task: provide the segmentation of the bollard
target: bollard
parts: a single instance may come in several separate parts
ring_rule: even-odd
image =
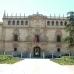
[[[30,54],[30,59],[31,57],[31,52]]]
[[[70,54],[69,52],[69,56],[70,58]]]
[[[45,55],[43,51],[43,58],[45,58]]]
[[[5,56],[5,52],[4,50],[4,54]]]
[[[13,56],[13,51],[12,53],[12,58]]]
[[[52,60],[53,58],[53,52],[52,54]]]
[[[21,53],[21,59],[22,57],[22,51]]]

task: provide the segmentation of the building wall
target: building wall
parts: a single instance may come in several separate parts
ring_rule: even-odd
[[[3,23],[4,24],[0,25],[0,50],[7,51],[14,51],[14,48],[17,48],[17,51],[22,52],[33,52],[33,48],[36,46],[39,46],[40,47],[42,52],[46,51],[45,52],[53,53],[57,52],[57,48],[60,48],[61,49],[61,53],[66,53],[67,51],[67,44],[64,43],[63,40],[68,34],[64,29],[65,27],[65,20],[68,24],[68,22],[65,17],[61,18],[63,17],[57,18],[59,17],[55,18],[56,17],[50,18],[46,16],[44,16],[40,14],[35,14],[33,15],[25,17],[27,16],[23,17],[25,16],[18,17],[20,16],[15,17],[17,16],[10,17],[12,16],[4,16],[3,19]],[[58,42],[56,41],[56,37],[57,35],[61,35],[61,42]],[[36,42],[35,39],[35,35],[39,35],[40,41],[41,42]],[[18,36],[18,41],[14,41],[14,35],[17,34]],[[23,23],[25,24],[21,25],[21,21],[25,22]],[[11,21],[11,24],[8,25],[8,22]],[[19,21],[19,25],[17,25],[17,21]],[[52,21],[54,21],[54,25],[52,25]],[[51,23],[47,24],[48,20]],[[15,24],[13,24],[13,19],[15,22]],[[58,24],[56,24],[56,21],[58,21]],[[60,23],[62,20],[62,26]],[[28,24],[25,23],[27,20]]]
[[[3,24],[4,23],[0,22],[0,52],[2,50],[3,42],[2,44],[2,39],[3,29],[2,28]]]

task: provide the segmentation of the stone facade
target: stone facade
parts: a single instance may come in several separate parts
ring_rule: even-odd
[[[0,51],[12,52],[16,53],[14,52],[20,52],[29,53],[32,58],[34,51],[35,46],[36,47],[39,47],[40,49],[40,53],[42,57],[43,53],[45,55],[50,54],[52,53],[56,55],[60,54],[64,54],[68,53],[67,46],[68,45],[63,42],[63,39],[69,34],[65,32],[67,31],[64,30],[65,26],[68,22],[66,17],[51,17],[45,16],[41,14],[39,14],[39,13],[28,16],[6,16],[6,15],[4,12],[3,21],[4,22],[0,23]]]

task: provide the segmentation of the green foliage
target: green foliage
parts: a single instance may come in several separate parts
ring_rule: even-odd
[[[59,59],[55,59],[54,62],[55,62],[62,65],[74,65],[74,57],[73,56],[69,57],[70,56],[65,56]]]
[[[70,23],[65,26],[65,29],[69,34],[70,35],[65,38],[65,42],[66,42],[70,45],[67,47],[71,48],[69,47],[74,47],[74,12],[68,12],[68,17],[67,18],[69,19],[67,19],[69,22]]]
[[[11,64],[15,63],[20,60],[18,59],[20,58],[16,58],[8,55],[0,55],[0,63],[4,63]]]

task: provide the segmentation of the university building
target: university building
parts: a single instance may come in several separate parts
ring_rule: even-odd
[[[9,16],[4,13],[3,18],[3,22],[0,23],[0,54],[2,54],[2,52],[6,54],[12,54],[14,56],[18,56],[22,55],[22,57],[44,57],[51,56],[53,54],[55,56],[60,56],[66,54],[70,53],[69,52],[67,49],[67,44],[63,42],[64,38],[69,34],[65,31],[65,26],[69,23],[66,17],[59,17],[53,16],[55,17],[49,16],[51,17],[47,16],[37,13],[32,15],[26,16],[25,15],[23,16],[19,15],[21,16]],[[73,53],[74,53],[73,49],[72,52]]]

